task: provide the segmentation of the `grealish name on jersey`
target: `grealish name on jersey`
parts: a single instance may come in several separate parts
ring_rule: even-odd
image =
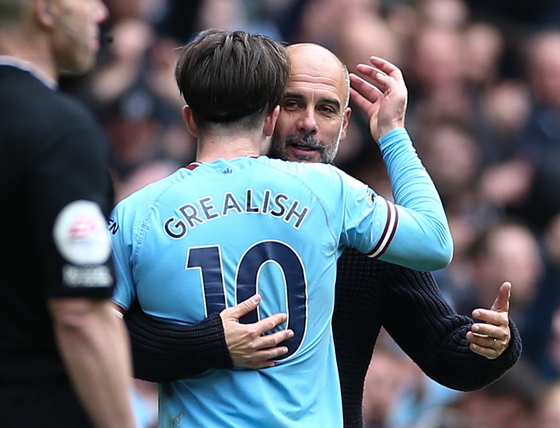
[[[293,227],[298,230],[303,223],[309,211],[309,207],[305,206],[300,207],[300,201],[292,200],[287,194],[281,193],[273,194],[272,190],[265,190],[261,202],[256,202],[253,197],[253,189],[247,189],[243,199],[239,200],[232,192],[225,193],[222,201],[217,203],[209,196],[198,199],[195,203],[186,203],[176,209],[182,214],[180,218],[170,217],[164,222],[163,229],[168,236],[174,239],[181,239],[186,235],[189,229],[193,229],[198,225],[214,219],[232,214],[258,214],[281,218],[287,223],[293,221]]]

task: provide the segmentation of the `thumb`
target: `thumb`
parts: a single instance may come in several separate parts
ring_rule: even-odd
[[[237,305],[223,311],[225,316],[227,312],[227,318],[232,318],[236,320],[251,312],[256,309],[261,302],[262,298],[259,294],[255,294]]]
[[[499,290],[498,296],[494,302],[492,306],[491,310],[498,312],[509,312],[509,304],[511,292],[511,282],[504,282]]]

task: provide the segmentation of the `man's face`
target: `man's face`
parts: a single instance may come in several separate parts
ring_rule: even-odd
[[[316,45],[292,45],[288,50],[291,71],[286,93],[280,105],[281,109],[271,143],[268,156],[292,161],[332,163],[337,153],[340,140],[345,138],[350,111],[347,106],[348,86],[345,73],[341,65],[331,52]]]
[[[56,29],[53,35],[53,50],[57,67],[62,73],[82,74],[88,72],[94,66],[99,46],[99,24],[107,18],[108,12],[104,3],[100,0],[57,0],[52,2],[49,11],[54,20]]]

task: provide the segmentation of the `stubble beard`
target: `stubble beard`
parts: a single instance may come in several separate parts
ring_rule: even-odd
[[[307,145],[315,150],[315,152],[311,152],[310,155],[298,154],[296,156],[298,162],[310,162],[315,163],[314,159],[317,152],[318,152],[320,157],[318,163],[332,164],[337,153],[339,144],[340,132],[336,139],[329,145],[311,135],[300,135],[294,134],[289,136],[282,140],[278,135],[273,135],[271,145],[268,154],[269,157],[287,161],[291,160],[288,154],[288,148],[298,142],[303,142]]]

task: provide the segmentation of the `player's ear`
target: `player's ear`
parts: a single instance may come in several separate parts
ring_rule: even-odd
[[[183,107],[182,111],[183,119],[186,125],[188,130],[195,138],[198,137],[198,130],[193,116],[193,112],[191,108],[187,105]]]
[[[277,119],[278,119],[279,114],[280,110],[280,106],[278,104],[265,119],[264,126],[264,133],[266,137],[268,137],[272,135],[274,131]]]
[[[347,129],[351,115],[352,111],[350,107],[347,107],[344,112],[341,134],[340,139],[341,141],[345,139],[346,137]]]

